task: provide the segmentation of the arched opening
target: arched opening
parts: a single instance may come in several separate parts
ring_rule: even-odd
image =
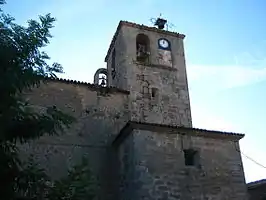
[[[150,50],[150,42],[148,36],[147,36],[144,34],[138,34],[136,38],[136,58],[138,62],[145,62],[145,63],[149,62]]]
[[[143,98],[150,99],[150,86],[148,81],[144,81],[142,84],[142,92]]]
[[[103,86],[101,87],[106,87],[108,83],[107,69],[103,68],[98,69],[95,73],[94,78],[94,84],[99,85]]]
[[[104,74],[99,74],[98,86],[99,85],[103,86],[101,87],[106,87],[107,85],[107,76]]]

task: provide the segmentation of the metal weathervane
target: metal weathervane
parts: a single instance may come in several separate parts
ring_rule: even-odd
[[[175,27],[175,25],[171,23],[169,23],[165,18],[164,20],[161,16],[163,15],[161,13],[158,18],[152,18],[150,19],[151,23],[159,29],[161,29],[161,30],[165,28],[165,26],[167,31],[170,27],[170,29]]]

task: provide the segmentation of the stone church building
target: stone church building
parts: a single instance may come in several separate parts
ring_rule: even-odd
[[[54,179],[65,176],[68,168],[80,162],[82,156],[87,156],[94,172],[98,178],[99,184],[98,199],[111,200],[138,200],[142,199],[149,200],[163,199],[168,200],[247,200],[247,191],[239,146],[239,140],[245,136],[243,134],[206,130],[194,128],[192,124],[184,48],[184,41],[185,35],[164,30],[165,20],[157,18],[156,28],[124,21],[120,21],[105,58],[107,68],[98,69],[94,76],[94,84],[62,79],[51,79],[48,83],[36,89],[32,93],[28,94],[28,98],[36,108],[54,105],[76,117],[78,121],[62,136],[45,137],[24,146],[23,151],[25,155],[33,150],[36,158]]]

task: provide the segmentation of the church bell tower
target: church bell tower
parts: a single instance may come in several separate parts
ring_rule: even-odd
[[[111,86],[130,91],[130,100],[131,120],[143,122],[179,126],[192,127],[191,114],[188,88],[186,68],[183,41],[185,35],[164,30],[165,25],[167,21],[158,17],[155,23],[155,27],[150,27],[129,22],[124,21],[120,21],[106,56],[108,80],[108,86]]]
[[[247,200],[246,187],[240,152],[238,142],[244,135],[192,128],[191,113],[183,42],[185,35],[164,30],[166,20],[158,18],[155,23],[156,28],[123,21],[120,22],[109,49],[106,57],[108,85],[120,88],[129,91],[128,102],[131,119],[120,131],[112,143],[114,148],[116,163],[113,168],[117,173],[117,179],[119,184],[117,188],[119,199],[136,200],[144,199],[148,200],[159,199],[185,200],[224,199]]]

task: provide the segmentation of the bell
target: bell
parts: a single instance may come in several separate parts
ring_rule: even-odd
[[[101,86],[105,86],[106,84],[105,80],[103,78],[101,81],[101,85],[100,83]]]

